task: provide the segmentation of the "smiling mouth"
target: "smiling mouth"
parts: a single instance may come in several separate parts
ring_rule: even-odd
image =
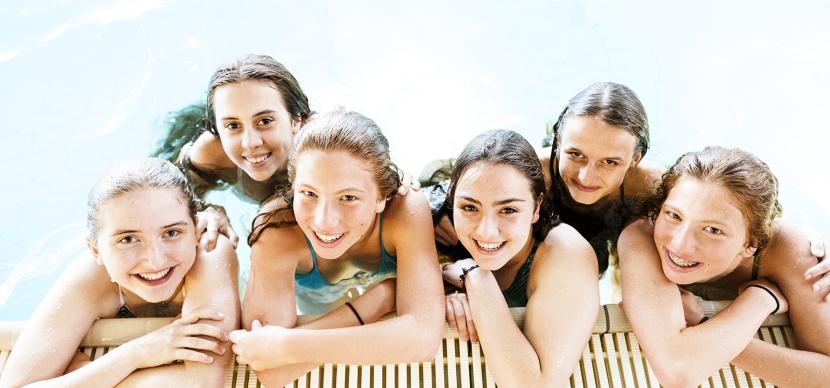
[[[315,237],[322,242],[327,244],[331,244],[334,243],[342,238],[345,234],[346,233],[342,233],[333,235],[329,235],[321,234],[315,231],[314,232]]]
[[[272,153],[268,153],[256,156],[243,156],[244,159],[253,165],[258,165],[264,163],[267,159],[271,157]]]
[[[596,191],[600,189],[600,186],[585,186],[574,180],[573,182],[577,189],[584,192],[592,192]]]
[[[688,269],[693,268],[702,263],[694,261],[680,258],[674,255],[669,251],[667,251],[667,256],[670,262],[676,266],[684,269]]]
[[[168,268],[155,272],[145,272],[136,274],[132,274],[144,283],[153,286],[165,283],[172,275],[174,271],[175,267],[168,267]]]
[[[474,239],[476,244],[479,249],[485,252],[493,252],[497,251],[503,247],[506,243],[506,241],[500,242],[484,242]]]

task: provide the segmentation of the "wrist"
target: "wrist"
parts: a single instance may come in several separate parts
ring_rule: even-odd
[[[780,308],[780,303],[774,293],[766,287],[756,284],[751,284],[744,289],[744,293],[748,293],[765,306],[768,307],[764,310],[769,314],[776,314]]]

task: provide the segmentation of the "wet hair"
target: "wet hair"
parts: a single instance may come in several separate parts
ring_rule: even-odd
[[[277,194],[263,202],[281,200],[284,206],[280,206],[277,210],[258,214],[253,221],[251,233],[248,238],[249,245],[253,245],[265,229],[272,227],[281,227],[297,224],[292,214],[282,215],[287,211],[291,211],[293,188],[296,176],[297,160],[305,151],[316,150],[328,152],[344,151],[371,164],[379,192],[380,199],[393,200],[397,191],[401,185],[401,173],[390,158],[388,141],[374,121],[356,112],[334,111],[317,116],[297,133],[289,156],[288,167],[289,185],[278,190]]]
[[[598,82],[590,85],[572,98],[559,116],[558,120],[548,130],[545,146],[552,146],[551,160],[558,151],[560,139],[560,132],[566,121],[572,117],[579,116],[595,117],[610,125],[622,128],[637,138],[637,143],[633,152],[642,158],[648,150],[650,142],[647,116],[644,108],[640,100],[632,90],[624,85],[611,82]]]
[[[558,218],[552,211],[549,200],[545,195],[545,183],[542,167],[538,157],[533,147],[524,137],[513,131],[501,129],[497,129],[484,132],[473,139],[464,149],[455,161],[451,175],[447,199],[447,205],[451,210],[458,182],[464,174],[470,167],[479,163],[486,163],[494,165],[501,164],[513,167],[523,175],[528,181],[528,186],[535,201],[541,200],[539,212],[540,218],[533,226],[532,235],[538,241],[544,240],[551,227],[559,223]]]
[[[267,82],[277,89],[292,119],[301,123],[305,123],[311,114],[307,97],[300,87],[299,83],[295,78],[283,65],[267,55],[260,55],[248,54],[218,68],[211,77],[208,87],[206,109],[206,122],[208,131],[218,137],[215,119],[214,98],[216,89],[221,86],[250,80]]]
[[[653,222],[659,215],[663,204],[678,180],[683,177],[692,177],[706,182],[719,184],[731,193],[739,205],[739,209],[747,226],[747,240],[749,245],[760,250],[768,243],[772,233],[773,221],[782,214],[783,209],[778,200],[778,182],[768,165],[752,154],[736,148],[706,147],[703,151],[685,153],[663,174],[661,183],[653,197],[646,201],[641,213]]]
[[[111,167],[92,187],[88,196],[88,203],[87,228],[93,241],[97,240],[97,233],[100,225],[101,211],[103,204],[110,200],[135,191],[148,188],[176,190],[181,200],[188,208],[191,219],[195,222],[196,213],[199,208],[199,202],[191,189],[185,176],[178,168],[168,161],[156,158],[146,158],[146,159],[122,162]]]

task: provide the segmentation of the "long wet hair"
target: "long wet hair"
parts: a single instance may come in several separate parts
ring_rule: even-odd
[[[252,230],[248,237],[248,244],[253,246],[266,228],[296,225],[292,210],[294,185],[298,158],[304,151],[315,150],[330,152],[344,151],[359,159],[366,161],[371,164],[381,199],[392,201],[401,185],[401,173],[390,158],[388,141],[374,121],[356,112],[335,111],[320,115],[300,130],[296,137],[288,160],[288,186],[282,188],[273,196],[263,203],[276,201],[280,204],[279,209],[258,214],[252,222]]]
[[[771,237],[774,220],[782,215],[783,209],[778,200],[778,181],[768,165],[751,153],[735,148],[727,148],[712,146],[696,152],[689,152],[683,155],[664,173],[656,194],[645,202],[639,214],[654,222],[659,215],[666,198],[679,179],[683,177],[692,177],[703,181],[717,184],[728,190],[739,204],[739,209],[747,226],[747,243],[759,251],[768,243]]]
[[[558,217],[552,211],[549,200],[545,195],[545,186],[543,170],[537,154],[531,144],[519,134],[513,131],[501,129],[485,131],[473,139],[464,149],[455,161],[452,172],[446,202],[449,209],[453,209],[453,203],[458,181],[471,166],[479,163],[502,164],[513,167],[527,179],[535,205],[539,207],[539,218],[532,228],[532,236],[537,241],[543,241],[551,228],[559,223]]]
[[[192,220],[196,223],[196,213],[199,209],[199,202],[192,190],[185,176],[178,168],[168,161],[157,158],[146,158],[146,159],[122,162],[113,166],[94,184],[89,193],[88,200],[87,227],[92,240],[97,242],[97,235],[100,223],[102,205],[110,200],[132,192],[147,188],[176,190],[181,202],[187,206]]]
[[[277,89],[287,110],[294,121],[304,124],[312,113],[309,107],[308,99],[296,79],[283,65],[267,55],[260,55],[248,54],[219,67],[210,78],[207,95],[205,120],[206,118],[206,129],[218,137],[213,104],[216,89],[221,86],[250,80],[267,82]]]

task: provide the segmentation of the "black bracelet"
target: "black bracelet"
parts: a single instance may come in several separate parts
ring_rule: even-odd
[[[478,266],[477,264],[470,267],[462,269],[462,274],[459,276],[461,288],[466,291],[466,289],[465,280],[468,273],[477,268],[479,268],[479,264]]]
[[[358,321],[359,321],[360,325],[364,325],[365,324],[364,322],[356,310],[350,302],[346,302],[345,305],[349,307],[354,314]]]
[[[770,314],[776,314],[778,311],[780,307],[780,303],[778,299],[772,291],[766,287],[762,285],[756,284],[752,284],[747,287],[756,287],[761,289],[765,291],[774,299],[776,306],[775,310]]]

